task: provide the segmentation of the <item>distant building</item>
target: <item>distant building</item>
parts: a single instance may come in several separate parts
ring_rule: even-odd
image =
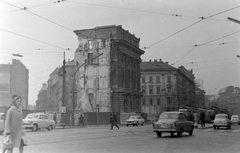
[[[16,94],[22,97],[22,105],[23,109],[27,109],[28,107],[28,102],[29,78],[29,71],[26,67],[20,60],[14,59],[12,60],[12,64],[0,64],[0,107],[8,106],[11,104],[12,96],[12,95]]]
[[[155,59],[154,61],[145,62],[145,61],[141,63],[141,84],[143,97],[142,98],[142,112],[150,114],[156,114],[166,111],[175,110],[179,110],[180,107],[186,104],[196,106],[195,99],[195,85],[194,80],[195,78],[192,70],[188,70],[182,66],[176,68],[168,64],[168,62],[164,62],[160,59],[159,61]]]
[[[195,106],[201,108],[206,108],[205,101],[205,91],[196,86],[195,91]]]
[[[55,111],[59,111],[59,109],[63,104],[63,78],[63,67],[59,67],[61,68],[57,68],[48,76],[50,77],[47,82],[47,83],[48,84],[44,83],[42,88],[39,92],[37,101],[36,102],[36,109],[39,110]],[[65,98],[64,105],[67,106],[68,110],[71,110],[72,108],[72,100],[71,93],[73,81],[73,74],[75,70],[75,68],[74,61],[70,61],[70,60],[66,62],[65,67]]]
[[[74,31],[78,37],[79,45],[75,52],[75,61],[76,67],[78,67],[86,62],[88,63],[81,67],[77,73],[76,78],[77,90],[76,109],[90,112],[94,112],[98,111],[103,112],[108,112],[112,111],[119,112],[140,112],[140,104],[141,100],[140,89],[140,69],[141,55],[145,52],[139,48],[140,38],[135,37],[135,35],[130,33],[122,28],[122,26],[117,26],[114,25],[110,26],[102,26],[91,29],[77,30]],[[103,54],[95,59],[91,59],[100,54]]]

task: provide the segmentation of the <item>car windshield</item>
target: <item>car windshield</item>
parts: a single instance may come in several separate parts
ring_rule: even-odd
[[[132,116],[128,119],[137,119],[139,117],[137,116]]]
[[[174,113],[164,113],[160,115],[159,119],[178,119],[178,114]]]
[[[227,119],[227,116],[225,115],[216,115],[216,117],[214,118],[221,119]]]
[[[38,117],[38,115],[36,114],[29,114],[31,115],[27,115],[26,119],[37,119]]]

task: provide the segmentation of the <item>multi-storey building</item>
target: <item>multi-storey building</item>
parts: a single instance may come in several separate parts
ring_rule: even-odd
[[[159,61],[157,60],[146,62],[141,62],[141,84],[143,97],[142,98],[142,112],[150,114],[156,114],[160,113],[164,111],[174,110],[178,110],[182,106],[187,104],[191,105],[195,105],[195,90],[194,75],[192,70],[188,70],[182,66],[177,68],[174,67],[168,64],[168,62],[164,62],[160,59]]]
[[[78,38],[79,42],[79,46],[76,50],[75,55],[75,63],[77,68],[76,81],[77,100],[76,107],[84,111],[93,112],[99,111],[104,112],[114,111],[117,112],[140,112],[140,69],[141,55],[145,52],[139,48],[140,38],[136,38],[134,34],[129,33],[128,30],[125,30],[120,26],[111,25],[113,26],[102,26],[91,29],[79,30],[74,31]],[[100,57],[93,58],[97,56]]]
[[[39,110],[55,111],[59,111],[59,108],[64,105],[66,106],[69,111],[73,108],[72,105],[72,100],[71,93],[73,81],[73,74],[75,70],[75,68],[74,61],[67,61],[65,67],[65,89],[64,87],[65,99],[63,103],[63,67],[57,68],[49,75],[50,78],[48,79],[47,84],[44,83],[42,88],[39,92],[38,96],[38,100],[36,102],[36,109]]]
[[[0,64],[0,107],[4,107],[5,106],[7,107],[11,105],[12,97],[12,95],[16,94],[22,97],[22,105],[23,109],[27,109],[28,107],[28,88],[29,72],[25,65],[19,60],[15,59],[13,59],[12,62],[12,64]]]

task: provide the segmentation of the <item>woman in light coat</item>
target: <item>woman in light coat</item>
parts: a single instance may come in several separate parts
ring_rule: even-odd
[[[8,148],[8,153],[12,153],[14,147],[19,147],[19,152],[22,153],[23,153],[23,146],[26,145],[26,136],[23,129],[22,112],[21,108],[20,110],[21,102],[21,97],[17,96],[19,97],[13,99],[12,103],[13,105],[8,109],[5,121],[5,124],[4,135],[8,135],[10,134],[12,138],[13,144],[13,148]]]

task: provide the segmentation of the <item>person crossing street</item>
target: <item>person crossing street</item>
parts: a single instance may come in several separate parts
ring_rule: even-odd
[[[113,130],[113,126],[116,126],[119,130],[119,126],[117,124],[117,117],[115,113],[113,112],[110,116],[110,117],[111,130]]]

